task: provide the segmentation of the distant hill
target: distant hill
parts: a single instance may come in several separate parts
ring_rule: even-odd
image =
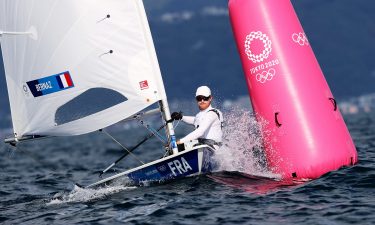
[[[227,0],[146,0],[144,2],[147,12],[169,100],[191,99],[197,86],[204,84],[210,85],[219,99],[234,99],[239,96],[248,94],[240,61],[235,45],[227,11]],[[293,4],[333,93],[339,99],[375,92],[375,71],[374,58],[375,46],[373,42],[375,38],[375,1],[371,0],[292,0]],[[5,80],[3,73],[3,67],[1,64],[0,69],[0,114],[6,116],[9,112]]]

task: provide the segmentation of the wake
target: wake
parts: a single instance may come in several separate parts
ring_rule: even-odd
[[[105,186],[98,188],[85,188],[74,185],[73,190],[66,192],[60,192],[54,195],[49,201],[46,205],[56,205],[68,203],[76,203],[89,202],[102,199],[119,192],[127,190],[132,190],[138,187],[134,186],[130,186],[126,184],[128,183],[125,179],[120,179],[115,182],[111,183],[111,185]]]

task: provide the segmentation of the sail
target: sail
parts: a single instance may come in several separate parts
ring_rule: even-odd
[[[141,0],[2,0],[0,4],[0,40],[5,70],[15,136],[20,137],[28,135],[47,135],[58,136],[77,135],[94,131],[116,123],[140,111],[161,99],[166,99],[164,87],[150,31],[143,4]]]

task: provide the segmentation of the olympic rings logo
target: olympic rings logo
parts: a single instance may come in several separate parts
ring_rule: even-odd
[[[272,46],[271,48],[272,43],[267,35],[259,31],[255,32],[251,32],[248,36],[247,34],[245,42],[244,48],[245,46],[245,52],[248,57],[248,59],[255,63],[259,63],[268,58],[272,50]],[[255,55],[251,50],[251,43],[256,39],[257,39],[263,42],[264,48],[264,50],[262,52],[262,53]]]
[[[159,170],[163,172],[167,170],[165,169],[167,169],[165,165],[162,165],[158,167]]]
[[[273,79],[273,78],[276,74],[276,70],[273,68],[272,68],[267,71],[262,71],[262,72],[257,74],[256,76],[256,80],[261,83],[266,83],[264,82],[269,81]]]
[[[309,44],[309,42],[305,34],[306,33],[303,33],[299,32],[301,33],[296,34],[298,33],[293,33],[292,36],[292,40],[302,46],[306,45],[307,47]]]

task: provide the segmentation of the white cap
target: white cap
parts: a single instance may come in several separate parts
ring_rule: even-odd
[[[211,91],[209,87],[205,86],[202,86],[198,87],[196,92],[196,96],[201,96],[199,95],[207,97],[211,95]]]

